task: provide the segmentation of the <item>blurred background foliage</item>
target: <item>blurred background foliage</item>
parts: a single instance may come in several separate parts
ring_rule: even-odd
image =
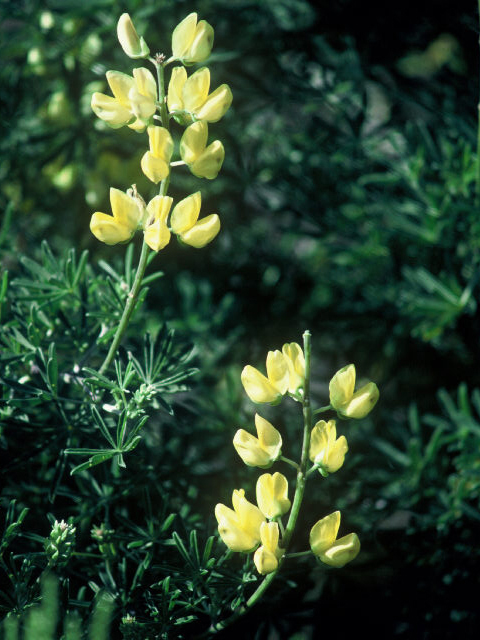
[[[121,297],[124,248],[100,246],[87,229],[92,211],[109,211],[108,190],[136,185],[146,199],[154,194],[138,168],[146,139],[127,129],[112,131],[93,115],[89,106],[92,91],[106,91],[105,70],[131,71],[133,65],[117,44],[115,26],[120,13],[127,10],[153,50],[169,52],[171,29],[193,9],[215,27],[215,48],[209,64],[214,87],[228,81],[234,94],[234,105],[214,130],[226,147],[226,161],[217,181],[201,185],[205,213],[219,212],[223,230],[213,244],[198,252],[172,243],[150,265],[165,275],[151,284],[143,312],[133,325],[127,349],[140,350],[145,331],[174,330],[179,367],[190,343],[196,372],[187,386],[167,388],[176,397],[172,407],[160,392],[153,425],[117,477],[103,470],[73,487],[69,479],[60,498],[57,459],[69,438],[46,394],[30,410],[44,430],[40,441],[31,426],[20,434],[16,413],[2,412],[2,513],[13,522],[23,506],[30,509],[14,542],[13,562],[20,591],[2,603],[3,612],[20,612],[38,597],[39,537],[49,536],[48,512],[59,518],[73,517],[85,537],[99,513],[96,500],[107,506],[124,553],[146,522],[172,547],[169,513],[180,513],[176,531],[186,540],[196,528],[203,544],[214,531],[213,505],[229,501],[233,487],[252,489],[256,475],[242,465],[230,444],[236,428],[251,425],[254,411],[242,392],[239,374],[246,362],[262,367],[266,351],[299,339],[305,327],[313,333],[313,394],[318,405],[326,404],[329,377],[341,366],[354,361],[361,376],[378,382],[382,398],[373,415],[359,425],[342,424],[350,446],[346,466],[307,498],[304,520],[294,546],[303,549],[312,523],[307,515],[342,509],[346,530],[358,530],[364,550],[352,567],[325,573],[302,560],[272,587],[264,606],[239,625],[238,637],[285,638],[313,638],[332,629],[340,638],[364,625],[374,637],[442,638],[475,637],[478,625],[480,503],[479,288],[480,220],[475,192],[478,84],[478,23],[473,2],[440,0],[397,4],[290,0],[82,0],[0,0],[0,260],[13,285],[1,290],[4,353],[11,351],[13,328],[34,341],[3,361],[2,382],[21,379],[32,356],[48,378],[49,342],[57,330],[59,370],[70,374],[82,353],[87,355],[100,325],[113,326],[117,311],[106,303],[112,288]],[[71,247],[90,254],[85,273],[75,285],[103,317],[92,317],[78,306],[80,332],[54,320],[70,303],[62,297],[39,315],[26,280],[43,281],[29,260],[47,260],[43,238],[60,262]],[[120,564],[114,577],[104,568],[100,582],[114,593],[120,617],[131,613],[153,619],[159,598],[146,602],[125,588],[132,570]],[[63,607],[86,608],[99,582],[93,558],[87,580],[79,577],[84,565],[75,565],[69,578],[81,595],[65,594],[67,575],[62,576]],[[300,426],[291,406],[264,412],[284,434],[293,455]],[[175,171],[171,195],[180,198],[198,188],[198,182],[182,168]],[[173,570],[157,570],[157,588],[169,593],[168,574],[183,580],[180,551]],[[146,528],[132,564],[149,557]],[[149,510],[146,485],[158,492],[155,516]],[[72,285],[67,272],[54,285],[67,292]],[[73,496],[88,494],[83,511]],[[225,593],[236,581],[224,574]]]

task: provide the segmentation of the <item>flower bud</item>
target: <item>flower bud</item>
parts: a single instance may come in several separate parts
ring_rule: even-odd
[[[141,160],[141,167],[143,172],[150,180],[156,184],[168,176],[170,169],[170,161],[173,151],[173,140],[168,130],[163,127],[153,125],[148,127],[147,131],[149,138],[149,144],[150,150],[145,153]]]
[[[170,231],[167,226],[167,219],[173,200],[170,196],[158,196],[153,198],[148,204],[146,208],[147,218],[146,225],[144,231],[144,238],[147,245],[153,250],[157,252],[165,247],[169,243],[171,235]]]
[[[262,545],[257,550],[254,555],[254,562],[258,572],[262,575],[266,575],[274,571],[278,568],[279,560],[283,554],[283,550],[278,546],[279,536],[279,530],[277,522],[263,522],[260,527],[260,536]]]
[[[53,526],[49,537],[45,539],[44,546],[45,552],[49,560],[49,565],[65,565],[68,561],[74,549],[75,537],[76,528],[71,524],[64,521],[59,522],[56,520]]]
[[[191,13],[177,25],[172,34],[172,51],[174,58],[181,60],[186,65],[204,61],[210,54],[213,45],[214,33],[213,29],[210,24],[203,20],[197,23],[197,13]]]
[[[283,345],[282,352],[288,365],[289,375],[289,383],[288,390],[290,394],[295,395],[299,390],[303,388],[305,381],[305,360],[303,352],[300,346],[296,343],[288,343]]]
[[[128,13],[123,13],[120,17],[117,24],[117,34],[119,42],[127,56],[135,59],[148,57],[149,49],[143,37],[139,37]]]

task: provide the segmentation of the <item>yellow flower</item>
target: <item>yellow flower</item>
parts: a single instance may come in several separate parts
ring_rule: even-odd
[[[110,199],[113,216],[100,212],[95,212],[92,216],[90,224],[90,229],[97,239],[107,244],[112,245],[127,242],[132,238],[136,230],[143,225],[144,212],[140,204],[139,200],[115,188],[110,188]]]
[[[201,205],[201,192],[196,192],[177,203],[173,210],[170,222],[171,230],[180,237],[183,242],[196,248],[201,248],[213,240],[220,230],[220,220],[217,214],[211,214],[198,221]]]
[[[144,231],[144,237],[145,241],[150,248],[157,252],[165,247],[170,240],[171,234],[167,226],[167,220],[173,199],[168,196],[159,196],[153,198],[148,204],[146,208],[147,216],[147,222]]]
[[[181,139],[180,146],[180,154],[183,161],[189,166],[190,170],[196,177],[212,179],[216,178],[222,166],[225,154],[223,145],[218,139],[207,146],[208,130],[208,125],[203,121],[197,121],[188,127],[185,131]]]
[[[312,528],[310,534],[310,545],[313,552],[321,561],[330,566],[340,568],[355,558],[358,554],[360,550],[360,542],[356,533],[351,533],[337,540],[336,538],[339,530],[341,516],[339,510],[319,520]]]
[[[369,382],[358,390],[354,392],[356,374],[354,365],[351,364],[342,368],[334,375],[329,384],[330,400],[331,406],[342,416],[359,419],[364,417],[372,410],[379,398],[379,391],[375,383]]]
[[[249,551],[253,550],[260,540],[260,526],[266,520],[259,509],[244,497],[245,493],[243,489],[233,491],[232,501],[234,509],[233,510],[220,503],[215,506],[215,515],[218,522],[218,531],[224,543],[234,552]]]
[[[291,503],[288,497],[288,482],[285,476],[276,471],[273,475],[268,473],[262,475],[257,479],[256,491],[257,503],[261,511],[267,518],[272,519],[283,514],[287,513],[290,508]]]
[[[180,60],[187,65],[204,61],[210,54],[213,45],[214,31],[210,24],[203,20],[197,23],[197,13],[191,13],[177,25],[172,34],[172,51],[174,58]]]
[[[320,466],[322,470],[328,473],[332,473],[336,471],[343,465],[346,452],[348,451],[348,447],[346,439],[343,435],[336,439],[336,424],[334,419],[327,422],[320,420],[315,425],[312,430],[310,443],[309,456],[311,461]]]
[[[208,68],[204,67],[198,70],[187,79],[187,73],[184,67],[175,67],[172,72],[168,90],[167,103],[170,112],[186,112],[174,117],[183,124],[189,124],[194,120],[203,120],[207,122],[216,122],[221,119],[231,105],[232,99],[232,94],[228,84],[223,84],[208,96],[210,84],[210,72]]]
[[[289,371],[289,385],[288,389],[289,393],[295,395],[299,390],[303,388],[305,380],[305,361],[303,352],[300,346],[296,343],[288,343],[283,345],[282,352],[285,357]]]
[[[281,435],[273,425],[258,414],[254,416],[258,439],[243,429],[239,429],[236,433],[233,440],[234,447],[246,465],[263,468],[267,468],[271,467],[274,461],[278,459],[281,453],[282,439]]]
[[[156,110],[156,81],[148,69],[141,67],[133,70],[133,77],[117,71],[107,71],[106,78],[114,97],[96,92],[92,95],[91,106],[95,114],[113,128],[119,128],[126,125],[137,131],[144,131]]]
[[[279,530],[277,522],[263,522],[260,527],[261,546],[257,550],[254,555],[254,562],[258,572],[262,575],[270,574],[278,568],[279,561],[284,551],[278,546],[279,536]]]
[[[288,390],[289,380],[289,373],[287,361],[282,353],[278,350],[268,352],[266,362],[267,377],[260,373],[257,369],[250,365],[245,366],[241,374],[241,380],[247,394],[254,403],[266,403],[277,404]]]
[[[141,160],[141,167],[143,172],[150,180],[156,184],[168,176],[170,169],[169,163],[173,152],[173,140],[168,130],[163,127],[152,125],[147,128],[150,150],[145,153]]]
[[[118,39],[125,53],[130,57],[135,59],[147,57],[149,53],[149,49],[143,37],[139,37],[136,31],[132,21],[128,13],[123,13],[120,17],[117,24],[117,33]]]

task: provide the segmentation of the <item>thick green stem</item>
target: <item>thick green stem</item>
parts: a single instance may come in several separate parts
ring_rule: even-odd
[[[305,362],[305,376],[303,400],[303,410],[304,424],[301,460],[297,472],[297,480],[293,502],[289,517],[282,540],[282,547],[287,551],[295,528],[303,499],[306,484],[309,447],[312,424],[312,412],[310,400],[310,373],[311,351],[311,335],[308,330],[303,333]],[[267,575],[245,605],[232,616],[226,620],[215,625],[210,629],[209,633],[219,632],[229,626],[246,613],[263,595],[273,581],[278,572],[285,557],[284,555],[275,571]],[[200,638],[208,636],[204,634]]]
[[[147,244],[143,242],[140,258],[134,282],[131,290],[128,295],[127,300],[121,319],[107,355],[102,365],[99,370],[99,373],[104,373],[108,368],[114,358],[127,327],[131,316],[134,310],[142,283],[143,276],[146,268],[149,249]]]

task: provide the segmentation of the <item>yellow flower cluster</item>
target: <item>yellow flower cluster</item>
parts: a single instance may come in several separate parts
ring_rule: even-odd
[[[215,515],[218,522],[218,531],[223,541],[232,551],[241,552],[252,552],[256,549],[254,556],[254,562],[259,574],[267,574],[276,570],[283,551],[280,545],[280,537],[278,523],[272,521],[288,512],[291,503],[288,497],[288,483],[286,477],[277,472],[272,475],[267,473],[259,477],[256,486],[256,497],[258,506],[251,503],[246,499],[244,489],[234,490],[232,497],[233,510],[221,503],[215,506]]]
[[[276,571],[283,556],[287,544],[298,513],[297,494],[294,500],[296,514],[291,514],[286,530],[287,540],[282,544],[280,533],[283,529],[280,518],[290,510],[291,503],[288,497],[288,480],[279,472],[262,474],[257,480],[256,493],[257,506],[247,501],[243,489],[233,491],[233,510],[220,503],[215,508],[219,534],[226,545],[233,551],[254,552],[254,563],[259,573],[265,575]],[[319,420],[313,427],[304,441],[305,451],[313,465],[306,474],[307,458],[302,454],[301,466],[282,456],[283,435],[268,421],[257,413],[255,419],[256,437],[244,429],[238,429],[233,438],[233,445],[246,466],[267,469],[280,459],[296,466],[299,482],[304,483],[309,472],[318,469],[323,476],[336,472],[343,466],[348,445],[344,435],[337,436],[336,420]],[[304,353],[297,343],[283,344],[282,350],[269,351],[266,360],[266,376],[248,364],[242,371],[241,380],[248,396],[255,403],[278,404],[287,393],[306,407],[311,402],[306,396],[306,365]],[[333,567],[342,567],[359,553],[361,543],[354,532],[337,539],[340,523],[340,512],[336,511],[318,521],[310,531],[310,551],[322,562]],[[371,381],[355,392],[355,368],[350,364],[335,374],[330,382],[330,405],[318,411],[336,410],[340,417],[361,418],[370,411],[378,399],[378,388]]]
[[[92,95],[91,106],[95,114],[113,129],[127,126],[140,133],[147,131],[149,148],[141,157],[141,170],[154,185],[167,180],[170,174],[175,146],[167,121],[172,117],[186,128],[181,137],[178,151],[181,160],[172,164],[185,164],[197,178],[215,179],[222,166],[225,154],[223,144],[218,140],[208,143],[208,124],[220,120],[232,104],[232,94],[228,84],[223,84],[210,93],[210,70],[203,66],[189,77],[184,66],[173,67],[167,95],[163,94],[163,80],[158,84],[153,74],[145,67],[134,68],[131,76],[117,71],[107,71],[106,77],[112,96],[97,92]],[[173,232],[184,243],[197,248],[203,247],[214,239],[220,229],[220,219],[216,213],[199,220],[201,196],[199,191],[178,202],[170,214],[172,199],[164,195],[164,191],[146,205],[140,197],[111,188],[112,216],[98,211],[92,215],[90,226],[92,232],[102,243],[115,244],[130,241],[137,230],[143,230],[145,241],[152,250],[158,251],[167,245]],[[192,13],[179,23],[172,34],[172,55],[167,61],[162,54],[149,59],[150,50],[143,37],[139,36],[129,15],[125,13],[120,18],[117,25],[118,40],[125,53],[132,59],[148,58],[162,75],[167,64],[177,62],[186,66],[206,60],[210,55],[214,35],[212,27],[204,20],[198,21],[196,13]]]

